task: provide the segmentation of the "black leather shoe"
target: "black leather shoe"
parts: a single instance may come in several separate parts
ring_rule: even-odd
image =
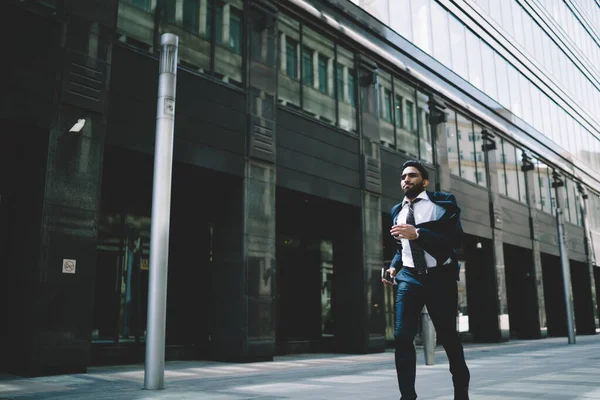
[[[469,386],[465,387],[454,388],[454,400],[469,400],[468,389],[468,387]]]

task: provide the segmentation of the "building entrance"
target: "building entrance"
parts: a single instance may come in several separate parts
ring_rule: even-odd
[[[98,253],[95,284],[95,297],[93,313],[92,340],[93,345],[92,360],[94,364],[137,362],[143,360],[146,334],[150,244],[153,157],[148,155],[107,147],[103,177],[103,190],[97,249]],[[175,163],[173,169],[172,194],[170,223],[167,304],[166,359],[193,359],[209,357],[211,335],[215,322],[215,295],[213,288],[215,269],[214,241],[215,232],[223,230],[227,191],[232,185],[228,178],[193,166]]]

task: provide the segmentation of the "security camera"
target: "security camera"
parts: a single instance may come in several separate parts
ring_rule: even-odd
[[[79,119],[73,126],[69,131],[69,133],[79,133],[83,128],[86,122],[86,120],[84,119]]]

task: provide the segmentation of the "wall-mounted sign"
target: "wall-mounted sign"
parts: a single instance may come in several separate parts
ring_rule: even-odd
[[[143,270],[149,270],[149,259],[147,258],[142,258],[141,261],[140,269]]]
[[[63,259],[62,268],[62,273],[75,274],[76,270],[76,260],[72,259]]]

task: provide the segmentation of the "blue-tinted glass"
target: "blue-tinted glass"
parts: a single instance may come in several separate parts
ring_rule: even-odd
[[[286,44],[286,69],[287,75],[291,77],[296,79],[298,78],[297,67],[297,42],[287,37]]]
[[[229,44],[233,51],[238,54],[241,54],[242,30],[241,26],[242,22],[241,15],[236,12],[231,12],[230,25],[230,42]]]
[[[328,60],[326,57],[319,55],[318,65],[319,69],[319,90],[324,93],[328,93],[328,75],[327,70]]]
[[[313,69],[313,63],[312,61],[313,51],[307,47],[304,47],[302,51],[302,56],[303,78],[303,82],[305,85],[312,86],[314,81],[313,80],[314,76]]]

